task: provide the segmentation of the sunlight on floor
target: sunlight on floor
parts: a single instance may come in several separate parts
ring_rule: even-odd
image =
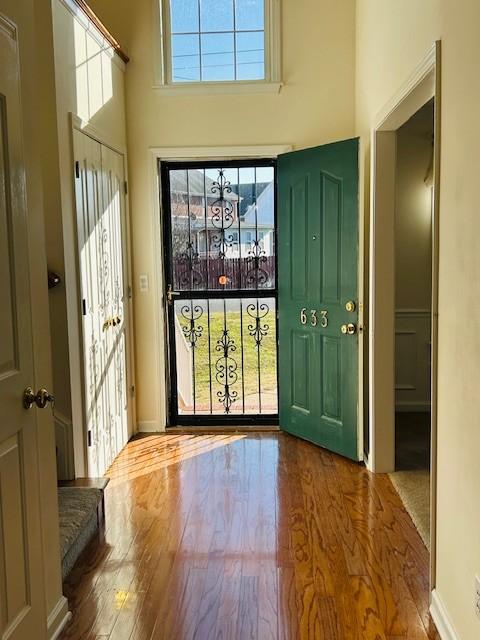
[[[168,435],[145,436],[131,441],[118,457],[107,472],[112,484],[118,484],[160,470],[211,451],[234,443],[247,437],[239,434],[231,435],[222,434],[199,437],[195,435],[188,434]]]

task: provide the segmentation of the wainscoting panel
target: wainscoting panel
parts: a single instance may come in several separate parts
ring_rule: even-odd
[[[431,316],[429,310],[411,309],[400,309],[396,311],[395,328],[395,373],[396,411],[427,411],[430,407],[431,355]]]

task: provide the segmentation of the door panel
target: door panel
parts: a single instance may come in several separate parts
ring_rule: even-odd
[[[279,280],[279,326],[280,424],[285,430],[354,459],[358,459],[358,213],[358,140],[348,140],[316,148],[282,155],[278,160]],[[342,326],[352,324],[357,332],[352,335],[342,333]],[[346,307],[347,302],[354,302],[354,310],[348,311]]]
[[[27,209],[25,198],[25,166],[22,147],[18,34],[15,26],[0,14],[0,151],[0,300],[0,398],[2,409],[0,425],[0,637],[11,640],[46,637],[41,546],[38,541],[40,527],[38,457],[35,409],[27,412],[22,403],[22,391],[34,383],[32,334],[28,264]]]
[[[310,413],[310,355],[311,349],[310,340],[310,336],[293,330],[292,335],[292,353],[291,362],[292,390],[292,407],[299,409],[306,413]]]
[[[77,165],[76,199],[83,328],[85,414],[89,436],[87,452],[89,475],[102,476],[129,439],[129,406],[127,389],[128,315],[126,272],[126,231],[123,157],[79,131],[74,131],[74,148]]]

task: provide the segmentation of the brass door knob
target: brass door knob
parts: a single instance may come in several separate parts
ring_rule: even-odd
[[[24,391],[23,396],[23,405],[25,409],[29,409],[33,406],[34,402],[37,406],[37,407],[42,409],[46,407],[47,403],[51,403],[53,409],[54,401],[54,396],[47,391],[46,389],[42,388],[38,390],[36,395],[31,387],[27,387]]]
[[[356,333],[357,329],[356,325],[352,323],[347,323],[349,324],[344,324],[341,326],[341,330],[342,334],[350,335],[354,335]]]

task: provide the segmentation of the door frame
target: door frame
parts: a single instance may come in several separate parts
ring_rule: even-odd
[[[403,124],[431,99],[435,98],[434,125],[434,194],[432,210],[432,296],[431,329],[432,340],[431,363],[431,552],[431,588],[435,587],[436,505],[437,404],[439,247],[440,153],[441,81],[441,43],[437,40],[407,81],[377,116],[371,135],[370,274],[369,292],[370,296],[369,315],[370,319],[369,338],[369,391],[370,447],[367,465],[372,472],[391,472],[395,470],[395,296],[394,278],[395,260],[394,230],[395,208],[396,133]]]
[[[164,267],[165,261],[163,237],[163,221],[164,215],[162,183],[159,168],[161,162],[183,162],[274,159],[281,154],[292,150],[292,146],[287,144],[261,146],[181,147],[150,147],[150,179],[152,198],[153,260],[153,288],[155,315],[153,348],[157,381],[156,408],[154,421],[138,422],[138,431],[151,431],[165,432],[168,424],[169,404],[168,382],[169,378],[167,317],[165,311],[165,280]]]
[[[125,199],[125,227],[124,252],[126,285],[128,293],[126,306],[128,310],[126,368],[127,382],[127,391],[129,395],[128,424],[128,438],[130,439],[136,431],[135,372],[134,327],[132,284],[132,263],[131,246],[132,246],[130,209],[128,193],[126,188]],[[110,149],[123,157],[125,183],[128,185],[128,162],[126,149],[117,147],[111,144],[103,133],[89,123],[84,121],[74,113],[70,113],[71,127],[72,172],[73,194],[75,198],[75,188],[74,167],[75,163],[74,130],[85,134],[100,144]],[[85,366],[83,328],[83,318],[81,298],[81,276],[79,267],[80,261],[78,241],[78,226],[76,219],[74,225],[75,243],[75,253],[76,277],[78,295],[77,306],[77,317],[80,329],[79,338],[80,385],[82,402],[82,411],[84,416],[86,415],[85,408],[86,397],[85,392]],[[88,442],[87,423],[85,419],[78,424],[73,423],[73,454],[75,460],[82,460],[88,476],[92,475],[88,466],[88,457],[87,452]],[[77,215],[76,204],[74,200],[73,205],[73,212]]]
[[[168,377],[166,381],[169,401],[167,409],[167,428],[183,427],[200,429],[210,426],[232,427],[236,426],[253,427],[257,425],[277,427],[279,422],[278,409],[276,414],[202,414],[180,414],[178,410],[178,391],[176,385],[178,381],[175,328],[168,310],[169,306],[164,301],[165,325],[164,330],[167,337]],[[233,169],[250,167],[254,164],[258,167],[271,167],[274,172],[274,188],[276,192],[277,176],[276,158],[253,158],[213,160],[177,161],[160,161],[158,170],[162,184],[167,186],[162,191],[162,228],[164,253],[163,276],[163,286],[173,282],[172,221],[172,209],[170,199],[169,172],[178,169],[184,170],[193,169],[214,168]],[[274,204],[275,270],[275,284],[274,289],[255,290],[249,291],[254,299],[275,299],[276,361],[278,366],[278,298],[277,203],[275,194]],[[198,291],[198,299],[237,300],[247,297],[247,290],[232,289],[223,291],[218,290]],[[277,365],[277,399],[278,401],[278,367]],[[189,297],[177,299],[188,301]]]

